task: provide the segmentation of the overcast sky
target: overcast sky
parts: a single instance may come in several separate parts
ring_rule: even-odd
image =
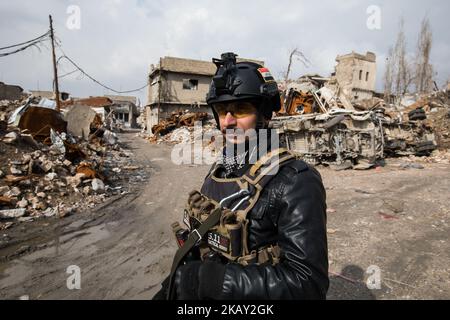
[[[277,79],[286,68],[290,51],[297,46],[312,63],[308,68],[295,61],[292,72],[293,78],[306,73],[317,73],[327,77],[334,69],[336,55],[355,51],[361,53],[368,51],[376,53],[378,66],[377,89],[381,89],[385,58],[389,47],[395,43],[400,17],[404,17],[408,54],[414,56],[421,21],[425,15],[430,19],[433,36],[431,60],[437,73],[436,79],[441,87],[450,77],[450,18],[450,1],[442,0],[414,1],[410,0],[362,1],[353,0],[317,1],[189,1],[173,0],[169,1],[131,0],[60,1],[54,0],[24,1],[0,1],[0,48],[32,39],[48,30],[48,15],[53,14],[55,32],[65,53],[96,79],[119,91],[129,90],[145,85],[150,64],[159,62],[159,56],[172,56],[206,60],[220,56],[220,52],[233,51],[243,57],[263,60]],[[52,90],[52,70],[50,44],[40,50],[33,48],[13,55],[0,58],[0,81],[21,86],[26,90]],[[60,80],[60,89],[78,97],[93,95],[114,94],[75,72]],[[367,24],[374,11],[367,13],[368,8],[374,5],[380,9],[380,29],[368,29]],[[76,28],[74,11],[68,11],[71,5],[80,8],[80,29]],[[62,61],[59,70],[60,75],[75,70],[67,61]],[[144,103],[147,98],[146,89],[134,94]],[[58,49],[57,56],[63,55]]]

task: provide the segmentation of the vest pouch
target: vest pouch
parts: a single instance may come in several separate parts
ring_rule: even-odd
[[[242,251],[242,224],[243,223],[240,222],[233,224],[226,224],[225,227],[228,231],[230,235],[230,253],[232,257],[237,257],[241,255]]]

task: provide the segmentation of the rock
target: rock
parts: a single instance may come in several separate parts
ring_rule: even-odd
[[[67,186],[66,183],[65,183],[61,181],[57,181],[56,184],[57,186],[63,188]]]
[[[60,177],[65,177],[69,175],[70,175],[70,171],[65,167],[61,166],[56,166],[58,167],[54,167],[54,172]]]
[[[92,183],[92,189],[96,192],[103,192],[105,188],[105,186],[102,180],[95,178],[94,180],[93,178],[91,185]]]
[[[35,195],[39,198],[45,198],[46,196],[47,195],[43,192],[40,192]]]
[[[14,175],[21,175],[22,173],[22,171],[15,166],[11,166],[10,169],[11,174]]]
[[[1,169],[0,171],[0,178],[3,178],[4,177],[4,173]]]
[[[47,160],[48,161],[44,161],[41,165],[41,168],[45,171],[43,172],[47,172],[51,170],[53,166],[53,163],[52,162]]]
[[[116,173],[120,173],[121,171],[121,169],[119,168],[113,168],[112,171]]]
[[[22,217],[18,218],[18,221],[21,222],[30,222],[34,220],[34,218],[32,217]]]
[[[15,196],[19,196],[21,194],[21,190],[17,187],[14,187],[9,191],[9,195],[15,197]]]
[[[81,184],[81,179],[85,177],[85,174],[83,173],[78,173],[74,176],[70,176],[66,177],[66,181],[67,185],[69,185],[75,188]]]
[[[425,168],[421,165],[417,163],[409,163],[405,162],[400,165],[400,167],[406,169],[410,168],[417,169],[423,169]]]
[[[30,179],[25,179],[27,180],[23,180],[19,182],[19,185],[24,187],[28,187],[32,186],[32,183]]]
[[[42,211],[47,209],[47,205],[44,201],[40,201],[34,204],[33,205],[33,209],[40,210]]]
[[[118,142],[118,138],[116,134],[108,130],[105,130],[105,131],[102,138],[104,142],[105,142],[110,145],[113,145],[117,143]]]
[[[88,195],[89,195],[89,194],[91,191],[91,187],[89,186],[85,186],[83,189],[83,194]]]
[[[22,208],[18,209],[2,210],[0,210],[0,219],[4,219],[17,218],[24,216],[26,213],[26,209]]]
[[[18,133],[14,132],[11,132],[7,134],[3,137],[3,142],[8,143],[6,144],[11,144],[15,143],[19,140],[20,136]]]
[[[29,163],[32,159],[32,156],[29,154],[23,154],[23,163],[25,164]]]
[[[53,181],[58,175],[56,173],[52,172],[50,173],[49,173],[45,176],[45,180],[49,181]]]
[[[72,165],[72,162],[66,159],[66,160],[63,161],[63,164],[68,167]]]
[[[37,150],[32,153],[31,154],[31,155],[33,159],[37,159],[41,157],[42,156],[42,152],[39,150]]]
[[[0,195],[3,195],[9,192],[10,190],[11,189],[7,186],[0,186]]]
[[[17,202],[17,206],[20,208],[26,208],[28,206],[28,202],[24,197],[21,201]]]
[[[405,203],[404,201],[396,199],[382,199],[383,203],[381,209],[388,212],[390,211],[394,213],[400,213],[404,211]]]
[[[0,230],[5,230],[11,227],[14,223],[15,222],[3,222],[5,223],[0,223]]]
[[[51,217],[56,215],[57,210],[54,208],[47,208],[43,213],[44,216],[47,217]]]
[[[58,213],[58,217],[62,218],[67,216],[71,214],[75,211],[73,207],[68,207],[70,208],[64,208],[60,209]]]

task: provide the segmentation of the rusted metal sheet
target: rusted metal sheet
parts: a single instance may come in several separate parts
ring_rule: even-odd
[[[63,118],[62,114],[55,110],[46,108],[36,107],[28,107],[26,111],[21,115],[19,120],[18,127],[22,130],[28,130],[33,137],[38,140],[43,140],[50,136],[50,129],[53,128],[57,132],[67,132],[67,122]]]

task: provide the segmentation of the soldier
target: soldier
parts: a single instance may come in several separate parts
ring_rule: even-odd
[[[326,227],[326,197],[320,174],[315,169],[299,159],[295,154],[278,146],[278,136],[266,128],[273,113],[280,109],[280,98],[277,84],[267,68],[252,62],[236,62],[236,54],[226,53],[219,59],[213,59],[217,69],[206,100],[226,141],[222,156],[212,167],[200,191],[194,191],[190,193],[184,219],[189,228],[185,232],[177,225],[177,234],[183,244],[175,255],[170,276],[163,283],[163,288],[153,299],[240,299],[325,299],[329,284]]]

